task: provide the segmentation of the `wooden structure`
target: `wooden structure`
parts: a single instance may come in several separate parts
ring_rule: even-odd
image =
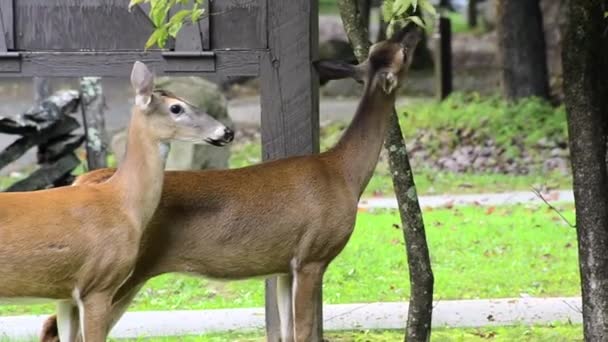
[[[157,75],[197,75],[216,80],[242,76],[260,77],[261,82],[263,160],[318,152],[318,77],[310,62],[317,58],[318,36],[318,5],[316,0],[209,0],[205,2],[210,15],[195,25],[185,25],[175,41],[170,41],[166,50],[143,50],[143,46],[152,31],[152,25],[146,15],[146,7],[137,7],[128,13],[126,0],[0,0],[0,76],[44,77],[75,76],[128,77],[134,60],[140,60],[149,65]],[[278,341],[279,331],[273,281],[268,281],[267,317],[269,341]]]
[[[72,171],[81,164],[74,151],[84,142],[84,136],[73,133],[81,126],[71,115],[75,113],[81,103],[78,92],[73,90],[64,90],[46,98],[26,112],[14,117],[0,117],[0,134],[12,134],[21,136],[0,153],[0,169],[24,155],[28,150],[36,146],[38,147],[37,160],[40,168],[24,179],[17,182],[9,187],[4,191],[30,191],[71,184],[73,180]]]

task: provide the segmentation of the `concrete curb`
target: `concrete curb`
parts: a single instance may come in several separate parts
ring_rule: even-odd
[[[518,192],[499,193],[481,194],[451,195],[423,196],[419,196],[419,202],[422,208],[427,207],[438,207],[455,206],[472,205],[491,206],[510,205],[532,203],[544,203],[535,194],[530,191],[522,191]],[[366,209],[397,209],[397,200],[393,197],[378,197],[376,198],[363,198],[359,203],[359,208]],[[555,203],[562,202],[574,203],[574,198],[572,190],[560,190],[542,194],[545,199],[549,202]]]
[[[433,327],[477,327],[522,324],[546,324],[560,322],[581,323],[581,300],[578,296],[570,298],[518,298],[479,300],[456,300],[436,302],[433,315]],[[261,307],[253,309],[227,309],[192,311],[131,312],[126,314],[113,330],[111,336],[117,338],[194,335],[212,332],[224,332],[232,330],[249,330],[264,329],[264,311]],[[407,315],[407,303],[369,303],[324,305],[324,328],[329,331],[371,329],[403,329]],[[23,339],[38,335],[45,316],[17,316],[13,317],[0,317],[0,339]]]

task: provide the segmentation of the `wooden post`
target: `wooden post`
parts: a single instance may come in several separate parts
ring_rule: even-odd
[[[318,0],[268,0],[268,52],[262,56],[260,68],[261,88],[261,103],[262,109],[261,124],[262,156],[265,161],[289,156],[318,153],[319,149],[319,113],[318,76],[310,62],[318,57]],[[266,280],[266,321],[267,341],[280,341],[280,326],[276,296],[276,278]],[[321,341],[322,331],[322,312],[319,311],[317,319],[318,335],[315,340]],[[315,298],[319,304],[321,308],[321,298]]]
[[[104,114],[105,105],[105,101],[100,77],[82,77],[80,83],[80,88],[81,108],[86,139],[85,143],[87,159],[87,165],[89,170],[107,167],[107,139]]]
[[[478,16],[477,5],[478,1],[476,0],[469,0],[468,4],[467,5],[467,18],[468,26],[471,28],[477,27],[478,21]]]
[[[435,54],[435,67],[436,97],[440,100],[445,99],[453,91],[452,80],[451,32],[451,22],[449,18],[443,17],[439,17],[437,28],[434,34]]]

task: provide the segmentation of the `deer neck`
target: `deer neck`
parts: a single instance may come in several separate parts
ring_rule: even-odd
[[[128,208],[128,212],[134,222],[143,229],[150,221],[159,203],[163,184],[165,162],[169,149],[169,144],[161,141],[152,135],[147,124],[145,114],[134,108],[128,131],[126,151],[123,159],[115,174],[108,182],[116,184],[122,196],[124,206]]]
[[[360,196],[367,185],[375,169],[386,134],[390,115],[393,110],[396,96],[394,91],[389,95],[377,87],[373,90],[370,86],[370,82],[366,82],[363,95],[360,101],[353,119],[350,125],[332,151],[336,163],[341,170],[347,183],[356,195]]]

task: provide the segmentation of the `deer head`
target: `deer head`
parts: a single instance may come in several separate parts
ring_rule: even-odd
[[[325,78],[332,79],[353,78],[357,81],[367,83],[371,90],[380,89],[386,94],[390,94],[399,87],[410,66],[416,46],[420,39],[422,33],[415,25],[411,24],[395,32],[390,39],[376,43],[370,47],[368,58],[360,64],[356,65],[349,64],[344,62],[327,60],[319,61],[314,64],[320,74],[323,74]]]
[[[134,64],[131,76],[131,83],[135,93],[135,106],[137,110],[147,117],[147,126],[160,141],[179,140],[197,143],[207,143],[218,146],[222,146],[232,141],[234,136],[234,132],[209,115],[175,95],[165,90],[159,89],[154,89],[154,77],[145,64],[138,61]]]

